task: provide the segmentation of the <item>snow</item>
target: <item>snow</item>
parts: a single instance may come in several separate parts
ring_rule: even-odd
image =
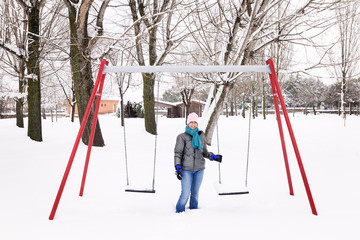
[[[78,197],[87,147],[81,143],[79,148],[54,220],[48,220],[49,215],[79,128],[79,122],[71,123],[67,117],[53,123],[48,119],[43,121],[43,143],[32,141],[26,136],[26,129],[16,128],[14,119],[0,119],[1,140],[0,175],[0,239],[136,239],[337,239],[360,239],[360,231],[357,227],[360,219],[360,173],[360,147],[360,117],[348,116],[345,128],[341,118],[336,115],[325,114],[317,116],[294,115],[291,120],[319,216],[312,215],[293,151],[288,137],[286,138],[295,196],[289,194],[277,125],[273,114],[266,121],[259,118],[252,120],[248,188],[251,194],[235,196],[218,196],[216,190],[218,178],[218,164],[208,161],[200,194],[199,209],[176,215],[175,205],[180,193],[180,182],[175,178],[173,162],[173,150],[177,134],[184,132],[184,119],[159,118],[159,129],[156,171],[155,194],[125,193],[126,181],[122,129],[118,118],[114,116],[99,116],[106,145],[104,148],[93,148],[83,197]],[[223,185],[241,189],[244,184],[248,119],[221,116],[219,120],[220,140],[220,150],[224,157],[221,166]],[[126,119],[127,143],[130,185],[151,188],[154,150],[154,136],[147,135],[143,129],[143,119]],[[214,144],[209,150],[218,149]]]

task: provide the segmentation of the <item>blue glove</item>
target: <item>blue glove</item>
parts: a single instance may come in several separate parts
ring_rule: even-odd
[[[175,173],[178,179],[181,180],[182,178],[182,169],[181,165],[177,165],[175,166],[176,172]]]
[[[211,160],[216,161],[221,163],[222,161],[222,155],[218,155],[212,154],[211,159]]]

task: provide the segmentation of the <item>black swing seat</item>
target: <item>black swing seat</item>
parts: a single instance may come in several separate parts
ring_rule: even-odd
[[[140,193],[155,193],[155,189],[125,189],[125,192],[129,192]]]
[[[227,185],[219,184],[219,183],[215,185],[215,187],[219,196],[234,195],[240,195],[249,194],[249,189],[246,187],[231,186]]]
[[[249,194],[249,191],[240,191],[238,192],[223,192],[217,193],[221,196],[230,195],[238,195],[245,194]]]

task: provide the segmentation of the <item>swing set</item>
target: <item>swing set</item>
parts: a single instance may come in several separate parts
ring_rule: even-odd
[[[289,133],[296,157],[310,206],[313,214],[317,216],[317,212],[310,188],[302,162],[297,144],[282,94],[275,70],[273,60],[269,59],[265,65],[253,65],[247,66],[243,65],[209,66],[108,66],[107,60],[102,60],[99,69],[96,81],[76,139],[66,168],[48,220],[53,220],[55,216],[70,170],[80,142],[80,140],[89,117],[90,111],[96,96],[96,100],[94,114],[89,141],[79,196],[83,196],[84,189],[91,151],[94,137],[98,114],[106,73],[130,73],[139,72],[144,73],[167,72],[184,72],[188,73],[211,72],[261,72],[269,74],[276,115],[284,159],[289,189],[290,195],[294,195],[285,142],[279,106],[278,101],[280,103],[285,120]],[[153,182],[152,189],[125,189],[129,192],[155,193],[154,184],[155,186],[155,172],[156,154],[157,138],[155,134],[155,148],[154,161]],[[222,195],[245,194],[249,191],[241,192],[230,192],[222,194],[218,193]],[[248,149],[248,156],[249,154],[250,130],[251,119],[249,120]],[[219,183],[221,183],[220,168],[219,164]],[[127,176],[127,184],[129,187],[128,174]],[[126,142],[125,131],[124,133],[124,139]],[[247,185],[247,172],[246,179],[245,185]]]

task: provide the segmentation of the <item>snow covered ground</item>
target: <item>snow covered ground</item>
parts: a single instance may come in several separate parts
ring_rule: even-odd
[[[67,117],[53,123],[49,119],[43,121],[43,143],[37,143],[26,137],[26,130],[15,127],[14,119],[0,119],[0,240],[21,239],[172,239],[336,239],[360,239],[360,231],[358,227],[360,220],[360,117],[349,116],[345,128],[342,119],[335,115],[304,116],[296,115],[291,120],[319,216],[312,215],[289,138],[287,136],[287,147],[295,194],[290,197],[275,116],[270,116],[265,121],[260,118],[252,121],[249,173],[248,183],[250,194],[237,196],[218,196],[216,190],[218,175],[218,164],[208,161],[200,195],[200,209],[175,215],[175,205],[180,193],[180,183],[174,175],[173,152],[176,136],[184,130],[184,119],[172,119],[160,118],[156,170],[156,194],[125,193],[126,179],[122,129],[118,117],[101,115],[100,120],[106,147],[93,149],[83,198],[78,196],[87,147],[81,143],[54,220],[48,220],[49,215],[79,127],[79,122],[71,123]],[[247,143],[248,120],[237,117],[226,118],[222,116],[219,123],[220,151],[224,157],[221,167],[223,185],[236,189],[244,185]],[[154,137],[145,134],[142,119],[127,119],[127,138],[130,184],[134,186],[151,187],[154,150]],[[217,153],[216,135],[209,149]]]

